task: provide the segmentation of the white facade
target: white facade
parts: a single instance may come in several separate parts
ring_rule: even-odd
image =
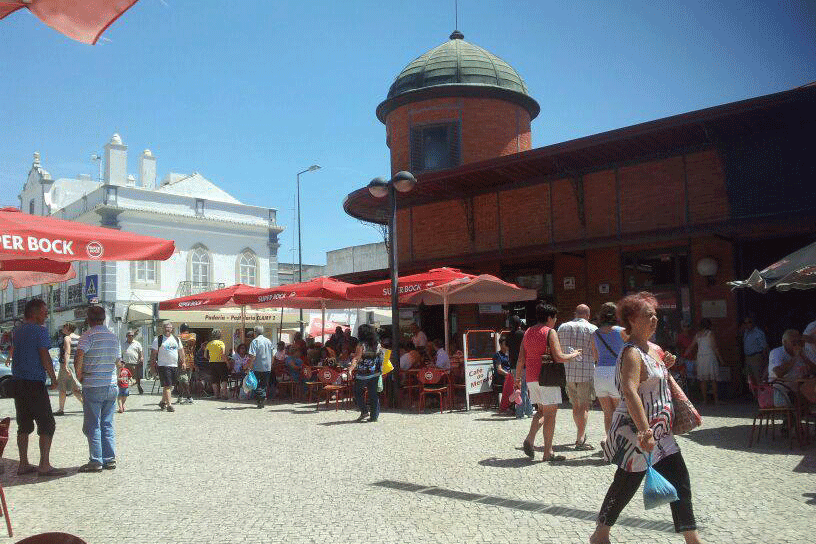
[[[84,176],[54,180],[41,166],[38,153],[20,196],[21,211],[174,240],[178,251],[165,262],[100,262],[74,263],[78,278],[60,285],[36,287],[18,290],[10,286],[3,292],[2,319],[7,322],[21,316],[25,301],[33,297],[52,295],[51,332],[67,321],[84,321],[82,309],[88,302],[84,291],[87,275],[98,276],[98,300],[108,311],[111,326],[121,334],[126,326],[146,326],[155,317],[154,304],[175,297],[240,283],[266,287],[278,285],[278,236],[284,229],[276,223],[276,210],[243,204],[198,173],[186,175],[171,173],[157,183],[156,157],[147,149],[139,156],[139,180],[127,174],[127,148],[117,134],[105,147],[104,177],[100,182]]]

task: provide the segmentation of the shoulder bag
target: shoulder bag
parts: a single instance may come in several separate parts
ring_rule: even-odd
[[[561,363],[555,362],[549,352],[549,335],[552,329],[548,329],[546,334],[547,352],[541,356],[542,363],[538,379],[539,386],[556,387],[565,387],[566,383],[565,366]]]
[[[668,383],[672,398],[673,412],[672,433],[676,435],[680,435],[700,426],[702,423],[702,418],[699,413],[673,378],[668,372]]]

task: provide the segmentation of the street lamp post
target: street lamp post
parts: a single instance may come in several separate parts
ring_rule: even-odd
[[[391,271],[391,311],[392,315],[391,348],[391,360],[394,370],[396,392],[393,399],[395,405],[399,405],[399,390],[400,386],[399,365],[399,337],[398,279],[397,226],[397,192],[406,193],[412,191],[416,183],[416,178],[409,172],[400,170],[391,180],[387,181],[382,178],[375,178],[369,183],[368,188],[371,195],[377,198],[389,197],[389,267]]]
[[[297,212],[298,234],[298,283],[302,282],[302,255],[301,232],[301,218],[300,195],[300,175],[304,173],[315,171],[321,168],[319,165],[314,164],[305,170],[298,172],[296,177],[297,181]],[[300,309],[299,315],[300,331],[302,335],[304,331],[303,316],[303,310]]]

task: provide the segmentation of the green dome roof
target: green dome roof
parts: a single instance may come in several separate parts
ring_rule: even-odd
[[[429,98],[448,96],[463,96],[503,98],[518,103],[530,113],[531,119],[536,117],[540,110],[538,103],[531,97],[521,76],[506,62],[482,48],[464,40],[462,32],[454,31],[447,42],[427,52],[408,64],[396,78],[389,90],[387,98],[377,108],[377,117],[384,122],[387,115],[396,108],[406,103]]]

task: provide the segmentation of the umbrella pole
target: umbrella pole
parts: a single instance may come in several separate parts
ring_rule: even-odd
[[[324,342],[325,334],[325,301],[321,301],[321,342]]]
[[[444,317],[444,335],[445,333],[444,343],[446,352],[450,355],[449,346],[449,309],[448,296],[446,291],[443,297]]]
[[[246,306],[242,304],[241,309],[241,332],[240,336],[241,340],[241,343],[245,343],[246,308]]]

